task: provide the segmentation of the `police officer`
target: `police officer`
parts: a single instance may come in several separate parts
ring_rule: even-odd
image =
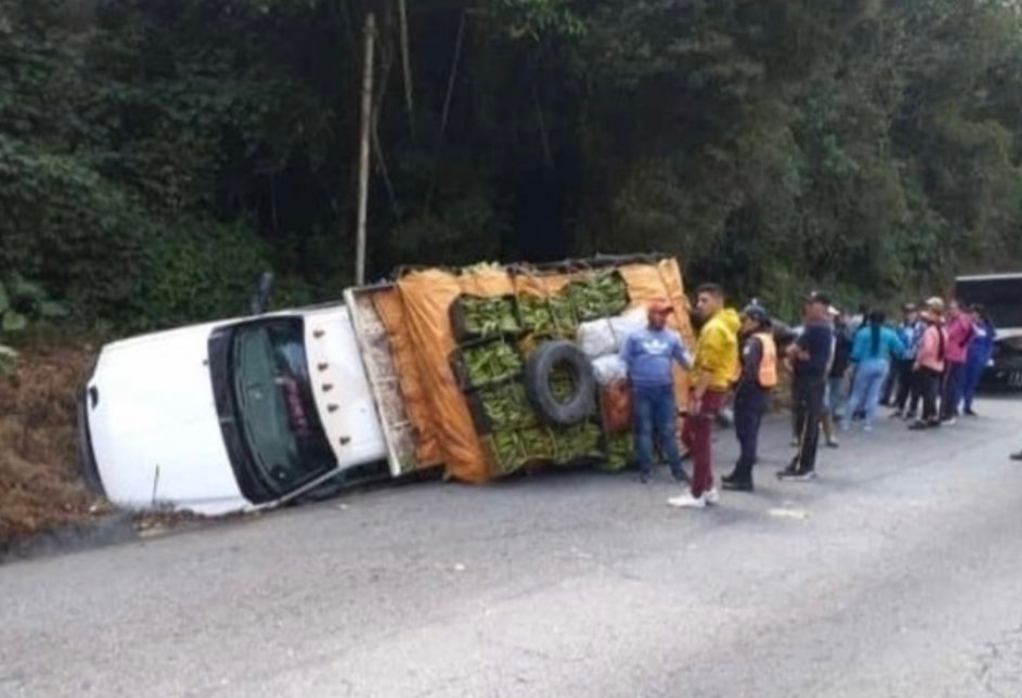
[[[757,460],[758,440],[762,418],[766,410],[771,391],[777,384],[777,350],[768,313],[765,308],[755,303],[743,309],[741,331],[741,362],[735,390],[734,407],[735,430],[740,445],[741,453],[733,473],[722,478],[723,489],[750,492],[754,490],[752,470]]]

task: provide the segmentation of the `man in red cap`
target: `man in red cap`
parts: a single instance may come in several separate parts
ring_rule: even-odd
[[[668,301],[656,300],[648,305],[648,327],[630,335],[622,345],[620,355],[627,367],[632,387],[635,416],[635,439],[641,481],[647,483],[652,469],[653,449],[653,431],[658,432],[663,450],[675,479],[683,482],[689,480],[682,466],[676,431],[676,416],[677,410],[674,389],[673,363],[677,362],[687,369],[691,366],[691,357],[678,334],[667,328],[667,319],[674,309]]]

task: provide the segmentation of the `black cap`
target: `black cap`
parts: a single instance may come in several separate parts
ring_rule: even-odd
[[[770,316],[767,310],[761,305],[755,302],[743,308],[742,315],[747,317],[761,324],[765,325],[770,322]]]
[[[814,290],[807,294],[804,299],[806,303],[818,303],[829,307],[831,304],[831,300],[830,295],[822,291]]]

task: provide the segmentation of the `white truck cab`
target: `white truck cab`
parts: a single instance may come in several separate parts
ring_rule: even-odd
[[[299,495],[350,469],[387,460],[388,450],[347,307],[336,304],[186,327],[112,343],[102,349],[82,391],[79,406],[79,438],[87,481],[117,505],[131,510],[170,506],[209,515],[275,505]]]

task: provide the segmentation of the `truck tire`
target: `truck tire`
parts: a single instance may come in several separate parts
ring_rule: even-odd
[[[588,357],[573,343],[562,340],[543,342],[528,357],[525,374],[525,387],[530,402],[543,421],[552,426],[571,426],[590,418],[595,410],[597,384]],[[573,389],[570,395],[560,399],[554,394],[551,379],[557,370],[566,370],[572,375]]]

